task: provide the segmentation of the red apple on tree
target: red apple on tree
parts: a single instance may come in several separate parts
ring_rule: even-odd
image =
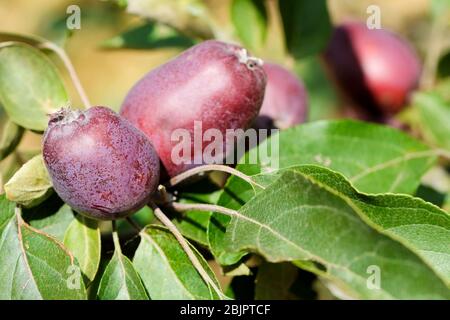
[[[93,107],[85,111],[63,109],[51,115],[48,128],[45,132],[43,142],[43,157],[55,190],[58,195],[77,212],[92,218],[104,220],[111,220],[121,218],[131,214],[146,205],[159,183],[159,160],[152,145],[145,135],[113,111],[104,107]]]
[[[187,50],[176,58],[148,73],[131,89],[122,105],[120,113],[132,123],[146,134],[153,144],[167,173],[171,177],[195,166],[201,156],[196,151],[202,152],[210,142],[200,141],[200,150],[192,150],[189,163],[175,163],[172,158],[172,152],[177,142],[172,140],[172,135],[175,130],[183,129],[190,133],[194,132],[194,122],[201,123],[201,134],[210,129],[215,129],[225,135],[225,130],[245,129],[249,127],[259,112],[263,100],[266,81],[266,77],[260,59],[250,56],[244,48],[234,45],[210,40],[199,44]],[[189,143],[194,148],[194,137]],[[224,141],[225,146],[229,141]]]

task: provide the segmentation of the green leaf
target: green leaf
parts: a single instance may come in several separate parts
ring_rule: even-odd
[[[441,277],[446,284],[450,284],[450,251],[445,240],[449,238],[450,218],[447,213],[434,206],[424,202],[419,199],[414,199],[408,196],[396,195],[390,195],[370,196],[357,192],[342,175],[314,166],[302,166],[297,168],[293,167],[291,169],[300,171],[316,181],[327,187],[329,191],[337,194],[352,207],[361,218],[377,230],[400,242],[417,254]],[[233,192],[239,193],[240,198],[234,200],[234,209],[239,209],[238,199],[243,203],[247,202],[254,194],[253,190],[236,178],[229,180],[222,199],[223,205],[230,207],[229,203],[223,200],[230,199],[227,195]],[[219,249],[219,256],[225,263],[230,262],[222,258],[226,257],[231,259],[237,254],[224,251],[225,242],[223,238],[224,234],[215,230],[214,237],[221,237],[219,245],[212,249]],[[259,175],[254,177],[259,183],[269,185],[279,174],[273,175]],[[239,257],[246,253],[240,252]],[[226,222],[221,228],[226,228]],[[215,217],[220,215],[216,213]]]
[[[226,231],[226,242],[230,251],[248,251],[257,252],[271,262],[277,262],[299,260],[309,262],[301,264],[303,268],[326,278],[341,286],[353,297],[363,299],[448,299],[450,295],[449,290],[422,260],[399,243],[373,229],[362,220],[354,206],[348,203],[344,197],[332,191],[325,185],[316,181],[313,177],[322,176],[320,181],[337,178],[335,173],[323,168],[308,166],[304,171],[318,169],[314,175],[288,169],[275,181],[245,204],[239,211],[239,216],[233,217]],[[422,201],[410,197],[390,195],[366,197],[367,205],[387,207],[376,212],[387,210],[394,213],[402,212],[401,208],[406,208],[409,214],[428,216],[436,213]],[[382,273],[378,289],[367,285],[371,280],[371,271],[374,267]],[[418,201],[424,204],[422,208],[414,209]],[[346,187],[338,183],[341,189]]]
[[[181,233],[186,237],[206,247],[209,245],[207,237],[207,230],[210,214],[201,211],[191,210],[179,214],[173,221],[173,222]],[[222,192],[221,190],[208,193],[204,194],[196,193],[179,193],[180,203],[201,203],[216,204]]]
[[[259,51],[264,45],[267,32],[267,13],[263,1],[257,0],[233,0],[231,6],[231,17],[237,34],[245,46],[252,50]]]
[[[4,185],[6,181],[9,181],[16,172],[20,169],[21,163],[21,158],[19,154],[15,152],[11,153],[7,158],[0,162],[0,181],[1,187],[0,192],[4,192]]]
[[[100,284],[101,280],[103,276],[107,266],[111,260],[111,259],[105,257],[105,258],[101,259],[99,267],[96,275],[93,281],[89,284],[88,291],[88,300],[98,300],[98,291]]]
[[[120,245],[117,240],[116,249],[112,258],[106,268],[101,279],[97,295],[99,299],[104,300],[147,300],[149,299],[141,280],[132,263],[125,255],[123,255],[120,249]]]
[[[53,191],[52,187],[52,183],[47,170],[43,162],[42,154],[34,157],[22,166],[20,170],[16,172],[12,178],[6,183],[4,187],[6,195],[9,200],[20,204],[26,207],[32,207],[41,203],[49,197]]]
[[[219,298],[210,285],[205,283],[173,235],[163,228],[156,226],[148,226],[145,231],[141,232],[141,242],[134,256],[133,263],[135,267],[142,279],[145,287],[151,298],[155,300],[160,300],[164,299],[175,300],[184,299],[188,300],[205,299],[217,299]],[[215,276],[202,256],[192,247],[203,266],[210,276],[218,284]]]
[[[62,107],[68,105],[68,97],[62,80],[56,68],[48,57],[43,53],[26,44],[16,43],[8,46],[0,47],[0,100],[11,120],[21,126],[31,130],[42,131],[47,127],[48,119],[47,115],[56,111]]]
[[[173,220],[173,222],[184,236],[204,246],[208,246],[208,241],[206,232],[209,221],[210,215],[207,213],[200,211],[192,210],[183,213],[178,217]],[[184,201],[180,201],[184,203],[188,203],[190,202]]]
[[[421,178],[429,169],[435,161],[434,151],[403,133],[388,127],[366,123],[344,120],[338,121],[320,121],[302,125],[283,131],[279,135],[262,142],[257,148],[253,149],[242,159],[240,163],[246,163],[246,159],[256,156],[260,149],[267,150],[270,158],[272,152],[272,139],[279,140],[279,153],[275,152],[273,157],[278,157],[280,168],[286,168],[303,164],[310,164],[327,165],[329,168],[344,174],[359,191],[377,193],[393,192],[402,193],[414,193],[420,183]],[[227,252],[224,247],[224,236],[230,217],[214,213],[210,219],[207,231],[211,251],[219,263],[223,265],[236,264],[246,252]],[[256,194],[249,184],[236,177],[230,177],[217,204],[237,210]],[[263,172],[271,172],[270,161],[264,162],[259,159],[260,165],[239,164],[238,169],[249,175],[253,175]]]
[[[0,235],[1,235],[5,227],[6,227],[10,220],[14,215],[15,204],[12,202],[7,200],[5,194],[0,194]]]
[[[420,116],[420,124],[423,132],[428,141],[439,147],[441,147],[450,150],[450,100],[446,100],[436,93],[417,93],[414,97],[414,105],[418,107]]]
[[[72,210],[69,206],[65,204],[61,206],[57,209],[51,208],[50,209],[48,205],[50,200],[47,200],[41,205],[30,210],[24,210],[23,216],[28,222],[31,226],[56,238],[58,241],[63,242],[65,233],[70,224],[75,220],[75,217]]]
[[[343,199],[365,222],[376,230],[400,242],[424,260],[442,279],[450,288],[450,248],[449,244],[450,234],[450,215],[437,207],[417,198],[404,195],[370,195],[358,193],[343,176],[323,168],[312,166],[302,166],[297,169],[314,182]]]
[[[255,300],[286,300],[295,298],[294,294],[290,292],[290,288],[293,284],[298,274],[298,269],[290,263],[279,263],[275,264],[271,263],[263,263],[258,269],[257,273],[255,291]]]
[[[64,244],[69,251],[75,256],[80,265],[81,270],[89,282],[92,282],[97,272],[99,266],[101,255],[101,236],[98,222],[80,215],[77,215],[76,219],[73,220],[67,229],[64,238]]]
[[[119,35],[107,40],[102,43],[102,47],[110,49],[125,49],[123,48],[132,49],[155,49],[172,47],[187,48],[195,44],[194,40],[182,35],[170,27],[152,22],[149,22],[145,24],[126,31]]]
[[[207,234],[211,252],[219,264],[224,265],[233,265],[239,262],[239,261],[246,253],[245,251],[239,252],[230,252],[226,250],[227,245],[225,241],[224,241],[226,228],[232,218],[221,214],[213,213],[210,218],[207,230]],[[223,191],[217,203],[218,205],[232,209],[237,210],[254,196],[255,192],[248,183],[232,175],[227,182]],[[245,167],[241,166],[241,168],[246,174],[251,175],[259,173],[259,169],[255,166],[251,166]]]
[[[0,161],[7,157],[16,147],[19,143],[22,137],[24,132],[23,128],[17,125],[13,122],[7,116],[4,112],[3,108],[0,105]]]
[[[327,7],[326,0],[318,0],[314,1],[306,0],[279,0],[279,6],[283,21],[285,33],[286,43],[291,54],[297,59],[316,54],[322,51],[326,45],[331,34],[332,27]]]
[[[384,126],[355,121],[342,120],[322,121],[301,125],[281,132],[275,139],[279,137],[279,169],[304,164],[315,164],[328,167],[343,174],[360,191],[371,193],[383,193],[387,192],[413,194],[419,185],[421,178],[430,168],[434,163],[436,159],[435,151],[400,131]],[[269,155],[271,154],[271,144],[273,138],[269,138],[256,148],[252,149],[247,156],[255,156],[260,149],[267,150]],[[268,162],[260,164],[261,172],[273,171]],[[242,158],[241,163],[244,163],[246,158]]]
[[[20,216],[19,210],[14,211],[13,206],[1,195],[0,202],[0,229],[1,233],[0,242],[0,285],[0,299],[24,299],[28,300],[41,299],[86,299],[86,292],[81,277],[77,272],[78,268],[74,258],[61,244],[51,237],[27,225]]]

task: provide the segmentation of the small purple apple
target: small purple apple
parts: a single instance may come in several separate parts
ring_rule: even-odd
[[[196,165],[196,149],[191,154],[191,160],[181,164],[173,161],[172,156],[172,151],[177,142],[171,140],[171,135],[175,130],[184,129],[193,134],[195,121],[201,122],[202,128],[202,134],[209,129],[216,129],[225,137],[226,129],[245,129],[249,127],[259,112],[263,100],[266,81],[266,77],[260,59],[250,56],[244,48],[222,42],[210,40],[201,43],[187,50],[174,59],[148,73],[131,89],[122,105],[120,113],[148,136],[154,145],[168,176],[172,177]],[[202,140],[201,153],[209,143]],[[191,146],[195,145],[192,134]],[[224,146],[229,141],[223,141]]]
[[[93,107],[85,111],[63,109],[51,115],[48,127],[44,133],[43,144],[43,158],[50,175],[56,193],[77,212],[92,218],[103,220],[112,220],[124,217],[133,213],[144,206],[148,202],[151,195],[157,188],[159,181],[159,160],[153,146],[146,136],[126,120],[108,108],[102,107]]]
[[[383,29],[369,29],[364,23],[354,22],[349,22],[341,25],[335,29],[325,53],[325,60],[333,76],[343,91],[355,104],[369,112],[381,116],[391,115],[400,111],[408,102],[410,94],[418,85],[421,69],[421,64],[413,48],[403,39],[393,33]]]
[[[267,84],[263,103],[259,115],[255,121],[255,127],[268,129],[273,128],[285,129],[305,122],[308,110],[308,100],[306,91],[304,85],[301,80],[292,73],[283,67],[279,65],[271,63],[265,63],[263,67],[267,75]]]

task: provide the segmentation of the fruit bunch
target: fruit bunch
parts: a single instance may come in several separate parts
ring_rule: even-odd
[[[160,182],[177,175],[202,163],[202,155],[208,143],[202,140],[198,153],[193,135],[189,135],[189,161],[180,163],[173,161],[175,142],[172,135],[179,128],[193,134],[196,121],[201,123],[200,135],[211,129],[216,130],[224,136],[223,146],[231,143],[225,134],[228,129],[246,129],[252,126],[257,129],[286,128],[305,122],[308,110],[307,92],[301,80],[282,66],[253,57],[243,47],[218,41],[209,40],[190,48],[174,59],[149,72],[130,90],[123,103],[119,115],[104,107],[94,107],[84,111],[73,111],[65,109],[51,115],[48,127],[44,135],[43,150],[44,160],[56,191],[61,198],[79,213],[98,219],[115,219],[125,217],[144,206],[155,192]],[[418,59],[407,43],[393,34],[383,30],[370,30],[362,23],[346,23],[335,29],[324,56],[333,77],[346,96],[376,118],[396,113],[407,103],[409,95],[417,86],[420,69]],[[218,158],[225,158],[228,152],[224,148]]]
[[[206,41],[189,49],[173,60],[150,72],[132,88],[125,100],[119,115],[104,107],[93,107],[85,111],[73,111],[64,109],[51,115],[48,127],[44,135],[43,148],[44,161],[50,175],[55,190],[62,199],[78,212],[93,218],[107,220],[123,218],[144,206],[155,192],[160,181],[160,160],[164,178],[172,177],[189,169],[195,161],[191,159],[191,165],[173,163],[171,156],[174,145],[170,134],[179,128],[192,132],[195,120],[201,122],[203,131],[212,128],[223,133],[228,129],[245,129],[249,127],[257,115],[263,101],[266,79],[261,60],[251,56],[241,47],[217,41]],[[193,139],[190,144],[193,149],[194,143]]]

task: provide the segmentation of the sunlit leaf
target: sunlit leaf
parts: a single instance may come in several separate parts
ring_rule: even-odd
[[[78,215],[70,224],[65,233],[64,240],[64,244],[69,251],[75,256],[79,263],[81,270],[88,280],[89,282],[93,280],[97,272],[101,256],[101,238],[99,226],[97,221]]]
[[[151,226],[141,233],[141,242],[134,256],[133,263],[141,278],[151,298],[156,300],[165,299],[184,299],[188,300],[195,299],[217,299],[218,297],[210,285],[205,283],[173,235],[161,227],[155,226]],[[216,279],[203,257],[192,247],[201,262],[203,267],[208,273],[212,279]]]
[[[79,269],[73,256],[55,239],[27,225],[20,216],[20,210],[16,210],[2,195],[0,201],[0,279],[0,299],[23,299],[27,300],[44,299],[86,299],[86,293]]]
[[[42,155],[39,155],[34,157],[22,166],[20,170],[15,173],[14,175],[4,186],[7,197],[10,201],[16,202],[26,207],[32,207],[39,204],[50,196],[53,190],[52,187],[52,183],[47,170],[44,165]]]
[[[47,127],[48,119],[48,114],[52,113],[64,106],[68,105],[68,97],[61,78],[56,68],[46,55],[38,50],[28,45],[21,43],[16,43],[11,45],[0,47],[0,100],[11,120],[23,127],[38,131],[42,131]]]

